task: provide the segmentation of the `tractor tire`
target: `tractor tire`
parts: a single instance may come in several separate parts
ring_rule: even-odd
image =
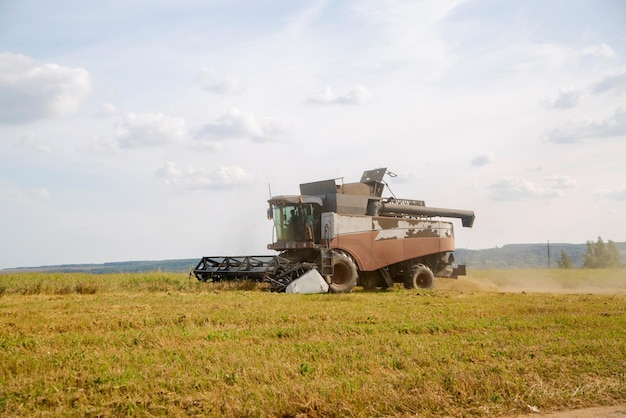
[[[413,267],[405,277],[405,288],[410,289],[416,289],[420,288],[427,289],[431,289],[434,285],[434,275],[431,269],[422,264],[417,264],[413,266]]]
[[[333,257],[333,264],[334,274],[329,277],[329,291],[333,293],[350,293],[357,282],[358,272],[355,262],[347,255],[342,252],[334,252]]]

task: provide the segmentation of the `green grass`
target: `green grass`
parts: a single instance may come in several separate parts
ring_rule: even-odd
[[[411,291],[398,288],[387,292],[338,295],[293,295],[268,293],[253,285],[199,283],[183,275],[164,273],[98,275],[80,274],[0,274],[0,415],[37,416],[163,416],[370,416],[393,415],[450,416],[505,416],[529,412],[528,404],[544,411],[623,402],[626,397],[626,295],[618,290],[626,278],[613,271],[597,271],[583,277],[575,270],[554,279],[552,271],[484,271],[456,281],[440,281],[438,291]],[[587,288],[597,282],[606,292],[605,276],[616,290],[616,294],[564,294],[503,292],[508,279],[516,285],[540,282],[539,275],[569,284],[582,282]]]

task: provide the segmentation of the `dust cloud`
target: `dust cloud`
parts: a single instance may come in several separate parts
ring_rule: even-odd
[[[591,273],[587,275],[577,274],[573,277],[565,275],[561,277],[550,271],[499,271],[495,273],[480,272],[476,275],[462,276],[456,279],[437,278],[435,289],[468,292],[533,293],[578,294],[626,294],[626,270],[622,269],[608,274]]]

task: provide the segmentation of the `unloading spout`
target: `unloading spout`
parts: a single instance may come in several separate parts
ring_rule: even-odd
[[[377,213],[381,215],[390,214],[397,216],[400,215],[426,216],[428,217],[433,216],[455,218],[460,218],[462,222],[463,227],[467,227],[472,228],[475,218],[474,211],[463,210],[443,208],[437,208],[424,206],[408,205],[389,202],[381,202]]]

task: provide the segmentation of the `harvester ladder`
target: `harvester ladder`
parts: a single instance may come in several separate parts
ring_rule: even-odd
[[[333,264],[333,253],[332,249],[328,248],[321,249],[321,274],[324,276],[329,275],[333,275],[334,271]]]

